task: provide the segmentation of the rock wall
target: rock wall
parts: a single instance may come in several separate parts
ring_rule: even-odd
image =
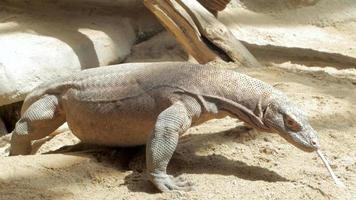
[[[240,0],[240,4],[233,0],[224,11],[219,12],[218,19],[231,29],[233,33],[239,40],[243,41],[255,56],[259,57],[258,53],[263,55],[270,54],[267,57],[271,58],[272,53],[274,62],[284,62],[290,60],[294,62],[311,66],[316,66],[323,65],[335,67],[340,69],[345,68],[356,68],[356,38],[355,34],[356,26],[356,5],[354,0]]]
[[[58,77],[67,75],[79,70],[122,62],[130,53],[132,45],[139,39],[146,37],[153,32],[157,32],[161,27],[143,6],[137,6],[139,1],[102,1],[104,11],[106,3],[113,2],[116,10],[101,13],[99,5],[95,11],[84,6],[94,4],[96,1],[72,1],[71,3],[82,3],[83,8],[75,10],[69,10],[63,5],[71,1],[54,1],[58,4],[48,1],[5,1],[5,6],[0,11],[0,106],[23,100],[27,93],[42,82]],[[129,7],[138,13],[126,14]]]

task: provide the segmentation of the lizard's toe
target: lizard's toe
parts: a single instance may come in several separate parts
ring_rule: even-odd
[[[185,191],[189,191],[193,190],[193,188],[192,183],[189,182],[180,177],[176,178],[166,175],[153,175],[153,177],[151,180],[156,187],[162,192],[166,192],[174,190]]]
[[[189,181],[188,181],[182,177],[178,177],[174,178],[174,181],[177,186],[182,187],[193,187],[193,183]]]

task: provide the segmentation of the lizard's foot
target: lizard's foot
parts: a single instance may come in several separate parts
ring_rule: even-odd
[[[166,192],[174,190],[185,191],[189,191],[193,190],[193,188],[192,183],[189,182],[180,177],[176,177],[170,176],[166,174],[160,173],[162,174],[155,174],[151,173],[149,176],[150,181],[162,192]]]
[[[0,157],[2,157],[9,156],[10,152],[10,148],[11,146],[10,142],[11,138],[11,134],[10,134],[0,137]]]

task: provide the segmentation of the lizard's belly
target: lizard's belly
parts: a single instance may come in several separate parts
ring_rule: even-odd
[[[68,124],[74,135],[75,135],[83,142],[88,143],[115,146],[133,146],[145,144],[154,127],[159,111],[153,99],[141,97],[143,98],[131,100],[126,100],[123,102],[85,102],[71,99],[69,100],[65,100],[63,105],[66,113],[66,119]]]

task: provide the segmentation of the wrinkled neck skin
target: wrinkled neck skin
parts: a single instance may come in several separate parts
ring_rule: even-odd
[[[220,109],[226,111],[230,114],[231,117],[237,118],[242,121],[246,123],[252,127],[260,131],[267,132],[273,132],[274,130],[267,126],[263,121],[264,116],[264,112],[267,108],[269,100],[265,98],[261,97],[254,103],[249,102],[245,104],[242,104],[245,102],[238,102],[231,100],[227,100],[225,99],[224,101],[220,102]]]

